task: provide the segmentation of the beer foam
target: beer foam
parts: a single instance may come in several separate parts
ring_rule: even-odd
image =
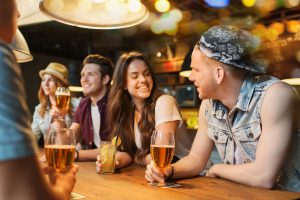
[[[45,148],[62,149],[75,149],[75,146],[73,145],[62,145],[52,144],[50,145],[45,145]]]
[[[70,96],[70,93],[62,91],[57,91],[56,90],[55,95]]]

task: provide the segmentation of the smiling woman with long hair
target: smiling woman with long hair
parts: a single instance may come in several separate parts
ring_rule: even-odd
[[[118,168],[124,167],[133,161],[138,164],[143,165],[149,164],[151,160],[150,153],[150,143],[152,132],[155,130],[161,131],[165,130],[172,131],[176,134],[175,138],[176,142],[175,157],[179,159],[188,154],[192,141],[188,137],[187,133],[185,132],[178,106],[176,101],[172,96],[160,94],[158,90],[150,63],[145,55],[138,52],[131,52],[122,54],[117,63],[113,76],[113,84],[109,95],[108,112],[108,122],[112,137],[119,135],[121,142],[116,157],[116,163]],[[97,163],[97,171],[101,171],[101,164]],[[98,161],[102,159],[98,157]]]

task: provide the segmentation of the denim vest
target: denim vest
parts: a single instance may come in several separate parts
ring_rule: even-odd
[[[249,73],[245,78],[241,88],[237,103],[231,112],[229,113],[227,108],[219,101],[215,100],[209,100],[205,111],[205,115],[208,123],[208,135],[214,142],[221,158],[224,164],[239,164],[253,162],[256,157],[256,152],[257,146],[261,133],[261,108],[263,99],[267,89],[273,84],[279,82],[277,78],[269,76],[254,77]],[[287,178],[285,184],[281,184],[282,188],[287,188],[287,183],[292,179],[296,180],[296,175],[300,171],[293,170],[294,168],[299,170],[299,161],[298,163],[298,169],[289,160],[290,166],[285,172]],[[299,149],[298,151],[293,152],[293,154],[299,154]],[[290,186],[288,189],[293,190]],[[298,149],[299,147],[299,139],[298,141]],[[285,168],[284,165],[282,172]],[[298,161],[300,156],[298,155]],[[292,173],[296,174],[292,175]]]

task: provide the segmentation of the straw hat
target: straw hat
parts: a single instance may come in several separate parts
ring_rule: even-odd
[[[49,64],[46,68],[46,69],[40,71],[39,74],[41,78],[42,78],[44,74],[49,74],[53,76],[62,81],[65,85],[69,85],[68,79],[69,73],[67,68],[63,65],[59,63],[57,63],[51,62],[53,63],[49,63]]]

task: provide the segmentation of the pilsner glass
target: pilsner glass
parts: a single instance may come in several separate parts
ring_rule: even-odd
[[[150,150],[152,159],[157,167],[158,167],[163,173],[165,168],[169,166],[171,162],[174,155],[175,147],[175,142],[174,135],[173,131],[154,131],[151,137],[151,141]],[[151,185],[162,187],[173,187],[172,183],[165,182],[163,183],[152,183]]]
[[[66,87],[57,87],[55,94],[56,98],[56,107],[61,111],[62,111],[66,110],[69,104],[70,100],[70,90]],[[62,119],[62,117],[63,116],[59,115],[59,119]]]
[[[74,160],[75,152],[75,137],[73,132],[71,129],[63,128],[50,128],[48,134],[46,135],[45,148],[45,155],[48,165],[55,168],[59,170],[72,165]]]

